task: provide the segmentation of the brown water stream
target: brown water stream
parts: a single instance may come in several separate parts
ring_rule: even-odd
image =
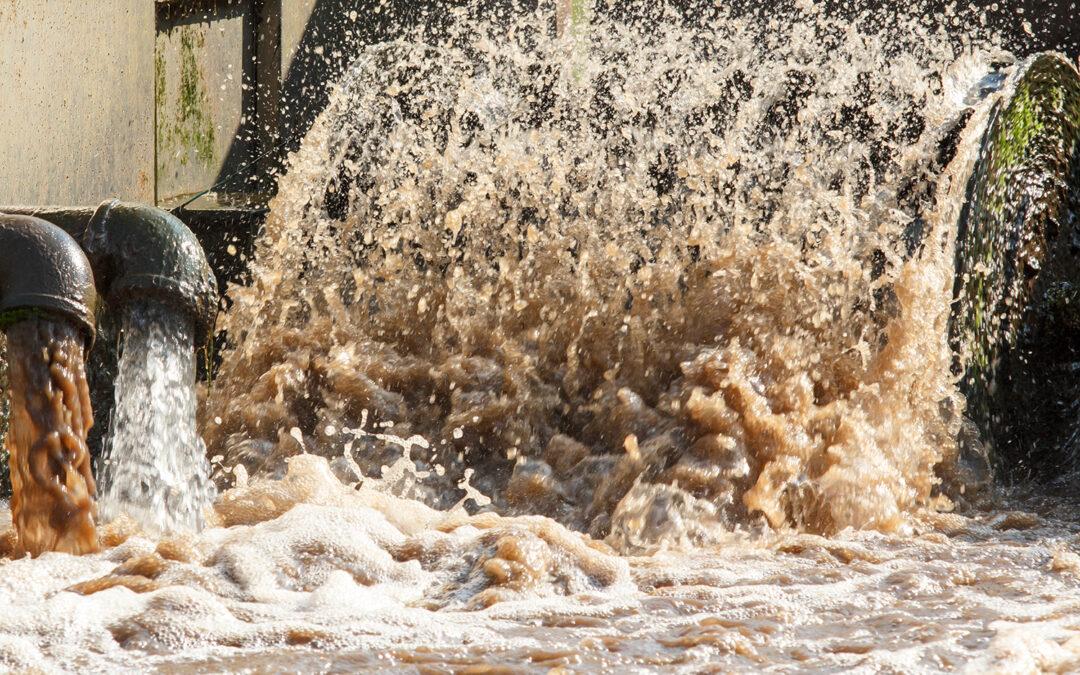
[[[544,514],[598,538],[708,540],[708,529],[793,529],[828,534],[849,527],[899,531],[909,514],[933,506],[942,476],[952,474],[963,401],[955,386],[946,334],[953,274],[952,238],[973,144],[955,157],[960,136],[977,136],[988,103],[970,111],[963,98],[992,61],[990,51],[964,51],[913,16],[900,25],[867,32],[810,10],[782,31],[759,17],[728,17],[699,28],[594,22],[587,56],[575,41],[549,38],[543,18],[523,17],[512,27],[472,21],[444,46],[404,41],[374,48],[361,57],[292,161],[255,254],[252,285],[229,290],[234,305],[222,322],[233,340],[203,416],[209,452],[253,475],[281,476],[286,458],[305,450],[331,459],[343,477],[378,476],[403,454],[375,432],[424,441],[410,445],[411,460],[425,475],[410,495],[445,509],[466,495],[458,486],[466,473],[501,513]]]
[[[43,318],[31,318],[16,323],[7,330],[7,354],[11,404],[10,426],[6,439],[13,491],[11,510],[17,538],[15,553],[38,555],[47,550],[77,554],[96,552],[99,548],[94,520],[94,482],[85,438],[93,422],[83,356],[83,339],[75,328],[62,322]]]

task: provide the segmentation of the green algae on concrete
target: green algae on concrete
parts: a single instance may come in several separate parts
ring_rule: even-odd
[[[194,159],[209,170],[215,163],[215,130],[212,116],[209,110],[210,101],[207,91],[206,77],[200,65],[200,58],[205,48],[205,28],[197,25],[182,25],[165,34],[170,38],[175,32],[179,40],[179,75],[177,85],[171,95],[167,88],[167,65],[161,41],[155,45],[155,102],[157,113],[157,131],[159,146],[159,165],[162,158],[161,149],[169,156],[175,156],[180,165],[185,166]]]
[[[1011,98],[993,113],[971,181],[957,236],[957,273],[951,335],[961,354],[961,387],[968,399],[968,415],[979,428],[999,467],[1014,476],[1049,475],[1080,460],[1080,442],[1071,440],[1080,420],[1080,408],[1074,402],[1080,389],[1066,374],[1073,362],[1080,363],[1080,249],[1080,232],[1076,223],[1080,167],[1080,75],[1061,55],[1047,53],[1035,56],[1021,74]]]
[[[252,3],[159,3],[153,57],[153,94],[155,114],[155,174],[156,204],[162,205],[180,196],[197,193],[237,170],[257,155],[258,133],[257,78],[253,79],[252,62],[257,51],[252,32],[256,12]]]

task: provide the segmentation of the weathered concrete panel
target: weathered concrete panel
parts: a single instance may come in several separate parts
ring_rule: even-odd
[[[150,202],[154,200],[153,117],[153,72],[154,6],[147,0],[96,0],[90,3],[67,0],[3,0],[0,4],[0,81],[5,89],[0,97],[0,203],[42,203],[91,204],[112,197]]]
[[[291,64],[296,55],[308,24],[309,20],[319,0],[282,0],[281,35],[281,73],[287,74]]]
[[[203,190],[249,161],[257,141],[251,123],[255,113],[255,88],[252,81],[252,12],[250,3],[207,3],[202,9],[193,12],[159,13],[154,51],[158,201],[166,205],[173,197]]]

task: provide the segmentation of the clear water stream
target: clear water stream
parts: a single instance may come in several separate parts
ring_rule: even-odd
[[[192,323],[174,308],[143,302],[133,302],[125,308],[123,320],[123,344],[115,386],[116,396],[102,469],[103,487],[98,509],[101,519],[110,520],[123,513],[137,522],[148,532],[198,531],[204,524],[203,511],[212,505],[215,489],[209,478],[209,465],[196,426],[195,358]]]

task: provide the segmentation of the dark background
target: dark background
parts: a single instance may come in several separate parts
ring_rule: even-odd
[[[317,4],[288,75],[282,83],[282,150],[294,151],[329,98],[327,86],[342,76],[354,56],[366,45],[393,39],[410,27],[421,26],[432,36],[438,35],[453,10],[477,4],[462,1],[412,0],[384,0],[380,14],[373,13],[380,0],[323,0]],[[849,18],[860,15],[889,24],[902,8],[919,13],[936,22],[954,23],[944,12],[949,4],[957,5],[957,24],[949,30],[958,37],[975,30],[986,30],[978,23],[984,10],[988,28],[1002,31],[1004,47],[1021,56],[1050,48],[1068,54],[1074,62],[1080,52],[1080,8],[1075,0],[964,1],[922,0],[903,2],[872,0],[828,0],[823,4],[827,13]],[[791,13],[795,0],[760,1],[736,0],[726,3],[674,0],[667,9],[682,15],[687,22],[699,22],[719,5],[734,8],[737,12],[764,13],[780,17]],[[617,0],[595,0],[598,11],[618,17],[659,15],[664,11],[656,0],[635,1]],[[536,1],[499,1],[483,3],[483,9],[477,12],[488,17],[522,11],[535,11]],[[346,26],[357,27],[344,19],[350,10],[370,18],[350,37],[345,34]],[[994,3],[1000,7],[995,11],[990,9]],[[1028,21],[1030,33],[1023,26]],[[321,46],[322,56],[315,52]],[[975,13],[966,7],[975,6]]]

